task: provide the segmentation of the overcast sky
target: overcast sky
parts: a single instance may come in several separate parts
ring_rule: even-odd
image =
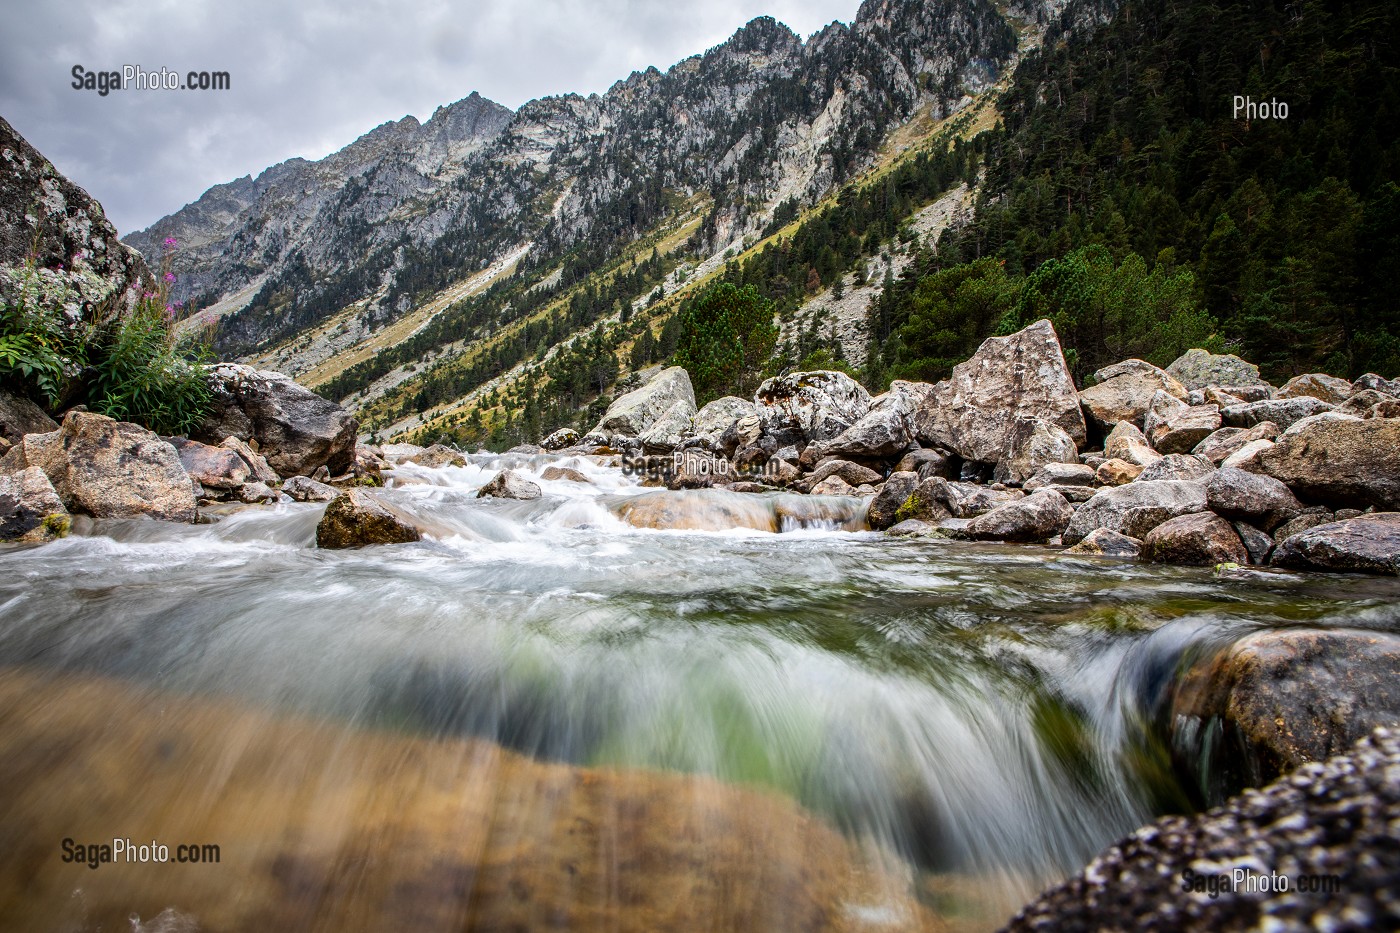
[[[851,21],[859,0],[505,0],[214,0],[0,0],[0,113],[66,175],[100,200],[120,233],[132,232],[196,199],[207,188],[295,156],[321,158],[384,121],[411,114],[425,121],[435,108],[475,91],[513,109],[533,98],[567,92],[602,92],[616,80],[652,64],[662,69],[722,41],[755,15],[772,15],[805,37],[833,20]],[[71,87],[74,64],[90,71],[116,70],[129,63],[148,71],[228,71],[230,91],[120,91],[103,96]]]

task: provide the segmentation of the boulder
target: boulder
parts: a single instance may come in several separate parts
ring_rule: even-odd
[[[1223,468],[1211,474],[1204,482],[1208,505],[1212,511],[1228,519],[1248,522],[1266,530],[1272,530],[1300,513],[1304,507],[1285,484],[1271,477],[1252,473],[1236,468]]]
[[[891,474],[869,505],[867,515],[867,523],[872,530],[886,530],[896,523],[896,512],[913,493],[920,481],[917,473],[909,471],[896,471]]]
[[[1202,349],[1191,349],[1166,367],[1166,372],[1175,378],[1187,389],[1204,389],[1209,386],[1236,387],[1266,385],[1259,375],[1258,367],[1232,354],[1214,354]]]
[[[1285,931],[1395,929],[1397,917],[1395,892],[1400,886],[1400,849],[1393,845],[1395,813],[1400,812],[1400,736],[1379,729],[1342,756],[1304,767],[1294,777],[1233,799],[1221,807],[1191,816],[1164,816],[1108,847],[1076,875],[1040,894],[1003,928],[1003,933],[1104,930],[1150,932],[1280,930]],[[1339,891],[1299,883],[1303,877],[1321,879],[1337,875]],[[1233,870],[1247,871],[1249,883],[1234,884]],[[1287,890],[1279,890],[1272,876],[1288,880]]]
[[[1159,459],[1161,455],[1151,447],[1145,435],[1135,426],[1128,422],[1119,422],[1108,435],[1105,440],[1104,457],[1109,460],[1118,459],[1140,466],[1144,466]]]
[[[1247,564],[1249,560],[1248,552],[1231,524],[1213,513],[1201,512],[1172,518],[1154,527],[1143,540],[1142,558],[1150,562],[1191,565],[1210,566],[1226,563]]]
[[[434,444],[405,458],[402,462],[413,463],[426,468],[461,467],[465,466],[467,462],[466,458],[461,452],[441,444]]]
[[[334,499],[339,493],[335,488],[307,477],[299,476],[294,476],[285,481],[280,490],[294,500],[300,502],[328,502]]]
[[[1279,479],[1298,495],[1306,499],[1335,506],[1373,507],[1388,511],[1400,510],[1400,419],[1382,419],[1354,420],[1335,418],[1311,422],[1294,433],[1285,433],[1272,448],[1257,453],[1253,470]]]
[[[357,420],[337,404],[311,392],[281,373],[259,370],[241,364],[221,363],[207,369],[214,402],[210,414],[191,439],[217,445],[230,435],[246,442],[256,440],[259,452],[280,476],[310,475],[323,465],[334,475],[348,472],[353,461],[358,427]]]
[[[1019,485],[1032,477],[1038,470],[1050,463],[1078,466],[1078,451],[1072,438],[1060,427],[1041,418],[1032,416],[1021,416],[1015,421],[1007,435],[1005,446],[998,460],[993,476],[994,481]]]
[[[58,429],[58,424],[43,411],[38,405],[26,398],[0,389],[0,438],[8,441],[12,444],[17,443],[24,435],[49,433]]]
[[[477,498],[489,497],[506,499],[531,500],[540,498],[543,492],[536,483],[522,477],[513,470],[507,469],[500,472],[478,490]]]
[[[1213,404],[1219,409],[1235,405],[1244,404],[1252,400],[1229,393],[1225,390],[1215,386],[1209,386],[1202,390],[1193,390],[1190,394],[1189,401],[1191,405]],[[1195,397],[1199,394],[1199,398]]]
[[[1086,412],[1106,430],[1110,430],[1121,420],[1141,426],[1156,392],[1163,391],[1178,399],[1187,399],[1187,389],[1167,372],[1142,360],[1131,359],[1099,370],[1093,376],[1094,384],[1079,393],[1080,402]]]
[[[566,481],[587,484],[592,482],[587,475],[575,469],[557,466],[548,466],[540,473],[541,479],[548,481]]]
[[[953,516],[951,503],[958,497],[949,481],[941,477],[932,477],[921,482],[901,505],[897,508],[895,518],[897,524],[912,519],[932,523]]]
[[[1220,468],[1238,468],[1253,471],[1257,469],[1255,464],[1259,455],[1273,447],[1274,441],[1259,439],[1261,440],[1250,441],[1228,456],[1220,464]]]
[[[12,474],[0,475],[0,542],[29,543],[41,543],[66,535],[70,525],[70,517],[60,497],[41,468],[32,466]]]
[[[909,537],[913,538],[934,537],[943,537],[938,526],[926,521],[917,519],[907,519],[897,523],[888,529],[887,534],[893,537]]]
[[[1392,397],[1400,398],[1400,379],[1392,380],[1385,379],[1374,373],[1367,373],[1355,380],[1352,385],[1352,395],[1367,390],[1373,390]]]
[[[248,465],[252,478],[257,481],[272,484],[280,482],[280,476],[268,463],[265,458],[255,451],[249,443],[233,436],[229,436],[223,439],[219,446],[235,453]]]
[[[1192,451],[1196,455],[1205,457],[1217,465],[1249,443],[1259,440],[1274,440],[1281,433],[1279,427],[1272,422],[1266,421],[1249,428],[1225,427],[1215,431],[1198,443]]]
[[[1380,512],[1364,514],[1340,521],[1323,524],[1294,533],[1279,542],[1271,562],[1276,566],[1291,569],[1400,575],[1400,512]]]
[[[1144,432],[1150,444],[1161,454],[1182,453],[1190,450],[1221,426],[1220,410],[1214,405],[1189,406],[1165,392],[1159,391],[1154,396],[1148,411],[1144,417]]]
[[[639,438],[645,451],[653,453],[668,453],[675,450],[690,433],[693,419],[696,413],[693,403],[681,398],[657,418],[653,424],[641,433]]]
[[[1400,401],[1375,390],[1367,389],[1352,395],[1337,407],[1336,411],[1341,414],[1346,414],[1360,418],[1375,416],[1387,416],[1382,414],[1372,415],[1379,408]]]
[[[241,485],[235,491],[235,497],[241,502],[248,504],[264,504],[278,502],[281,494],[264,483],[255,481]]]
[[[831,476],[838,476],[853,487],[868,483],[870,484],[879,483],[882,479],[881,474],[869,468],[850,461],[835,459],[821,463],[806,481],[814,486]]]
[[[844,480],[838,475],[831,475],[814,484],[811,489],[811,494],[818,496],[844,496],[857,494],[855,488]]]
[[[1273,537],[1280,542],[1293,535],[1317,526],[1330,523],[1337,520],[1334,512],[1323,506],[1307,506],[1298,515],[1285,522],[1273,530]]]
[[[815,371],[794,373],[768,379],[759,387],[754,400],[764,432],[776,436],[797,436],[808,443],[834,440],[870,412],[872,400],[865,388],[844,373],[833,371]]]
[[[1041,467],[1022,486],[1025,491],[1030,492],[1045,487],[1091,487],[1095,484],[1096,474],[1094,469],[1086,465],[1078,463],[1065,463],[1051,462]]]
[[[196,504],[194,485],[173,446],[145,428],[86,411],[69,411],[57,432],[26,435],[0,462],[0,472],[11,472],[34,466],[41,468],[69,511],[104,518],[148,517],[179,522],[193,522]]]
[[[792,463],[775,455],[765,462],[761,468],[761,479],[765,482],[780,486],[788,486],[798,481],[801,476],[801,471]]]
[[[1346,401],[1352,394],[1352,383],[1343,379],[1320,373],[1308,373],[1292,378],[1274,394],[1275,399],[1285,399],[1311,397],[1333,405],[1338,405]]]
[[[987,338],[971,358],[955,367],[950,379],[937,384],[914,416],[915,437],[921,444],[951,450],[967,461],[996,463],[1007,448],[1007,441],[1019,417],[1038,417],[1062,429],[1076,445],[1085,443],[1086,431],[1082,410],[1057,336],[1049,321],[1041,320],[1010,336]]]
[[[1115,458],[1106,461],[1099,465],[1095,471],[1095,479],[1104,486],[1121,486],[1135,481],[1146,468],[1122,459]]]
[[[1138,539],[1104,528],[1099,528],[1091,532],[1073,546],[1066,549],[1067,554],[1110,557],[1129,559],[1135,559],[1139,556],[1142,542]]]
[[[688,373],[682,367],[674,366],[660,371],[643,386],[615,399],[590,434],[619,435],[626,437],[640,437],[665,417],[677,420],[683,413],[687,425],[697,412],[693,388]]]
[[[726,396],[714,400],[701,407],[691,420],[688,432],[689,436],[699,441],[702,446],[715,451],[722,449],[721,440],[729,430],[743,419],[753,419],[754,426],[758,427],[757,410],[752,401],[733,396]],[[757,439],[758,431],[754,431],[751,441]]]
[[[251,468],[238,453],[225,447],[216,447],[183,438],[173,438],[169,441],[176,450],[182,465],[190,476],[204,487],[223,490],[235,489],[247,482],[251,474]]]
[[[569,427],[564,427],[556,430],[542,440],[540,445],[544,450],[555,451],[574,446],[580,443],[581,437],[577,431]]]
[[[378,497],[361,488],[352,488],[335,497],[327,506],[316,530],[317,547],[328,549],[343,549],[375,544],[411,543],[422,539],[419,530],[391,509]]]
[[[1274,539],[1266,533],[1253,525],[1240,521],[1232,521],[1231,525],[1239,536],[1249,556],[1250,562],[1255,565],[1263,565],[1267,563],[1275,544]]]
[[[1136,482],[1165,480],[1201,481],[1216,471],[1215,467],[1205,458],[1187,454],[1175,453],[1167,455],[1143,468]]]
[[[1025,497],[994,508],[972,519],[964,530],[965,535],[976,540],[995,540],[1013,542],[1044,542],[1062,533],[1070,522],[1072,510],[1066,499],[1057,490],[1045,488]]]
[[[423,452],[426,449],[418,445],[404,443],[384,444],[380,449],[384,458],[392,464],[403,462]]]
[[[1122,533],[1124,516],[1130,509],[1142,507],[1155,507],[1172,517],[1207,511],[1207,502],[1204,487],[1199,483],[1180,481],[1164,481],[1140,482],[1101,489],[1077,510],[1063,536],[1065,544],[1076,544],[1096,528],[1104,528]]]
[[[1315,398],[1305,396],[1289,399],[1274,399],[1230,407],[1220,411],[1224,425],[1247,428],[1269,421],[1285,430],[1299,420],[1324,412],[1333,410],[1334,406]]]

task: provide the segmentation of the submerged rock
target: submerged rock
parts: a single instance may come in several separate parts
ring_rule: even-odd
[[[378,497],[362,489],[352,488],[339,495],[329,503],[316,529],[316,546],[326,549],[343,549],[375,544],[411,543],[422,539],[419,530],[386,506]]]
[[[541,498],[542,489],[535,483],[521,476],[512,470],[508,469],[500,472],[478,490],[477,498],[491,497],[505,499],[530,500]]]
[[[1323,524],[1291,534],[1281,541],[1274,553],[1272,563],[1276,566],[1292,569],[1343,572],[1358,572],[1400,575],[1400,512],[1366,514],[1340,521]]]
[[[1167,816],[1110,846],[1076,876],[1042,894],[1003,928],[1008,933],[1071,930],[1173,931],[1316,930],[1397,929],[1400,924],[1400,847],[1394,846],[1394,822],[1400,818],[1400,737],[1390,730],[1378,730],[1343,755],[1302,769],[1293,777],[1234,799],[1221,807],[1191,817]],[[1337,890],[1304,890],[1302,876],[1337,876]],[[1231,884],[1235,869],[1253,874],[1253,886]],[[1287,892],[1275,891],[1274,873],[1291,879]]]

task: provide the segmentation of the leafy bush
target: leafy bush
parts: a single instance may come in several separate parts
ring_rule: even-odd
[[[145,300],[130,314],[121,320],[102,348],[101,357],[95,363],[96,376],[91,386],[90,405],[94,410],[119,420],[137,422],[162,435],[186,434],[200,423],[209,407],[212,395],[202,365],[210,356],[206,344],[177,335],[168,311],[156,301]]]
[[[16,295],[8,301],[0,300],[0,383],[8,384],[27,395],[36,395],[51,405],[57,401],[67,373],[76,368],[75,351],[81,348],[81,342],[71,338],[62,320],[62,294],[55,300],[45,294],[44,283],[31,261],[21,276]]]

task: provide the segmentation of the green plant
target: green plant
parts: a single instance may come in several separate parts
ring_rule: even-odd
[[[92,387],[93,409],[116,419],[137,422],[161,434],[185,434],[197,426],[208,410],[212,395],[202,365],[210,357],[206,344],[177,334],[171,319],[158,302],[144,299],[132,313],[120,320],[93,366],[97,374]]]
[[[69,333],[62,320],[62,307],[68,291],[60,279],[47,283],[31,258],[26,264],[18,280],[14,296],[7,300],[0,297],[0,382],[10,383],[27,394],[35,393],[51,405],[58,400],[68,369],[76,369],[82,344]],[[45,294],[51,284],[59,294]]]

